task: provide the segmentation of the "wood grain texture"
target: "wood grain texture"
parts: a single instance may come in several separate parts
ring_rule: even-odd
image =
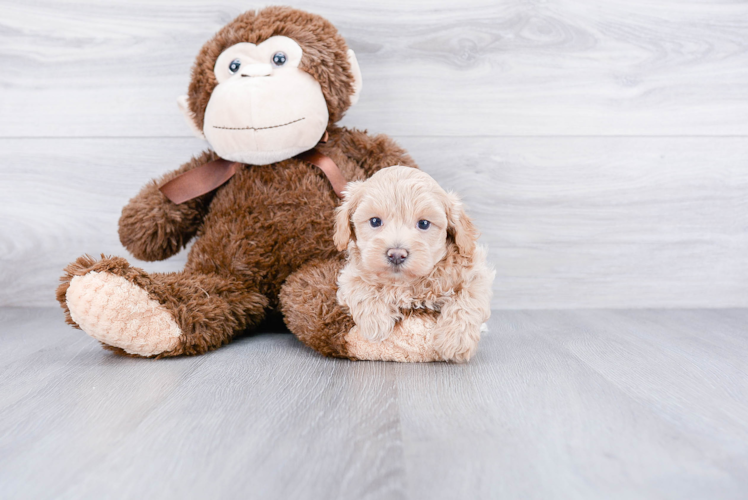
[[[576,1],[472,0],[458,4],[441,0],[422,2],[314,0],[296,4],[333,20],[358,55],[365,79],[363,98],[343,122],[396,137],[439,182],[463,195],[483,233],[498,271],[494,302],[496,308],[653,307],[748,307],[748,179],[746,136],[748,132],[748,3],[727,1]],[[201,45],[220,27],[251,5],[235,0],[149,0],[97,2],[90,0],[0,0],[0,200],[0,305],[53,305],[52,291],[62,267],[81,253],[126,255],[116,236],[116,222],[122,206],[147,180],[179,164],[204,146],[189,136],[174,101],[186,89],[191,62]],[[183,267],[184,253],[166,262],[143,265],[147,270],[174,271]]]
[[[345,122],[396,135],[744,135],[748,134],[748,3],[724,0],[706,2],[669,0],[655,2],[620,0],[604,2],[569,0],[554,1],[494,0],[400,2],[392,0],[343,3],[339,0],[299,1],[295,6],[322,14],[335,23],[359,56],[365,83],[361,101]],[[3,0],[0,22],[0,111],[0,137],[48,136],[189,136],[174,100],[186,91],[191,61],[203,43],[224,24],[247,8],[260,7],[243,1],[167,0],[111,1]]]
[[[655,307],[748,307],[748,167],[748,144],[743,138],[568,138],[526,138],[423,139],[402,138],[403,145],[415,153],[417,161],[443,185],[460,193],[475,217],[497,271],[494,308]]]
[[[397,366],[404,447],[408,463],[419,463],[407,480],[412,497],[437,498],[740,498],[745,492],[744,471],[748,465],[748,406],[745,399],[748,377],[744,363],[735,363],[748,353],[745,331],[746,311],[650,311],[583,311],[501,311],[494,314],[492,331],[474,363],[447,373],[439,367]],[[732,353],[721,342],[709,341],[711,336],[728,337]],[[706,452],[714,447],[732,449],[728,454]]]
[[[743,498],[748,482],[748,373],[744,361],[748,355],[748,310],[536,311],[496,311],[475,359],[467,365],[374,363],[324,359],[285,334],[262,334],[244,338],[206,356],[155,361],[121,358],[102,350],[93,339],[62,324],[58,309],[0,309],[0,497],[5,498],[409,498],[632,498]]]
[[[3,313],[3,336],[0,345],[25,343],[2,368],[17,376],[3,376],[0,418],[0,496],[4,498],[247,498],[401,498],[403,471],[394,383],[384,364],[334,364],[309,352],[290,335],[259,335],[239,342],[220,359],[208,356],[185,358],[164,363],[108,356],[91,338],[60,324],[59,311],[23,310]]]
[[[483,235],[496,269],[494,308],[650,307],[748,307],[748,173],[748,143],[739,138],[407,138],[400,140],[424,169],[446,187],[461,194]],[[117,222],[122,206],[151,178],[173,168],[205,146],[195,139],[0,139],[0,159],[4,182],[0,184],[0,260],[0,305],[53,305],[55,285],[63,267],[82,253],[128,255],[117,239]],[[175,271],[183,267],[185,252],[162,263],[138,264],[152,271]]]
[[[60,309],[0,308],[0,498],[523,498],[744,498],[748,487],[748,310],[578,310],[574,308],[748,307],[748,50],[748,2],[558,0],[380,1],[303,0],[294,4],[333,20],[360,58],[365,92],[343,123],[393,135],[440,184],[463,195],[497,269],[493,316],[476,358],[469,365],[360,363],[320,358],[289,335],[259,333],[205,356],[157,361],[117,358],[81,332],[64,325]],[[239,0],[110,0],[0,0],[0,306],[52,306],[60,269],[82,253],[127,255],[116,235],[119,211],[147,180],[176,167],[205,146],[190,138],[174,99],[185,92],[193,56],[216,30],[251,5]],[[167,261],[140,265],[151,271],[175,271],[184,266],[185,252]]]

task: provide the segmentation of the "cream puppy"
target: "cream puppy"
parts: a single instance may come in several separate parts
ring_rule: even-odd
[[[394,166],[380,170],[368,180],[348,183],[344,201],[337,211],[334,241],[339,250],[348,249],[348,261],[339,276],[337,298],[340,304],[347,307],[362,336],[372,341],[382,341],[388,338],[396,324],[412,311],[425,309],[435,312],[436,320],[433,331],[433,347],[442,360],[466,361],[475,353],[484,323],[490,316],[491,288],[495,272],[486,265],[486,249],[476,245],[477,232],[455,195],[444,191],[432,178],[421,170],[402,166]]]

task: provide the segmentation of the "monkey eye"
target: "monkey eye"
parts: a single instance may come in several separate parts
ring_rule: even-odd
[[[281,66],[285,64],[287,60],[287,57],[285,53],[281,52],[276,52],[273,56],[272,60],[274,65],[277,66]]]
[[[374,217],[369,220],[371,227],[375,227],[373,228],[379,227],[382,225],[382,221],[381,219],[377,217]]]
[[[431,224],[430,221],[426,220],[419,220],[417,225],[419,229],[424,230],[430,229],[429,228]]]
[[[231,74],[235,74],[239,69],[241,65],[241,61],[239,59],[235,59],[230,63],[229,67],[229,71]]]

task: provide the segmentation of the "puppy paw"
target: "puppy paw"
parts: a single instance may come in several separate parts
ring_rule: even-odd
[[[396,322],[394,318],[386,316],[364,316],[357,318],[354,317],[354,321],[358,327],[361,336],[372,342],[380,342],[388,338],[390,334],[391,334]]]
[[[380,342],[370,342],[361,335],[357,326],[352,328],[345,338],[347,346],[348,355],[356,359],[365,360],[375,360],[401,362],[430,362],[443,360],[433,348],[431,333],[434,323],[433,319],[425,315],[413,315],[398,322],[387,339]]]
[[[483,329],[482,325],[459,325],[459,328],[455,328],[454,325],[439,325],[438,322],[433,332],[433,337],[434,347],[443,360],[461,363],[469,361],[476,352],[480,338],[480,334]]]
[[[150,297],[146,291],[123,277],[106,272],[92,271],[84,275],[72,277],[65,294],[65,300],[72,320],[86,333],[105,344],[121,348],[128,353],[143,356],[151,356],[172,350],[177,347],[181,331],[170,313],[159,303]]]

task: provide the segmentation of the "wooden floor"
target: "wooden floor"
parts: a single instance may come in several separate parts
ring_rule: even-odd
[[[429,498],[471,499],[476,498],[746,498],[748,484],[748,310],[496,311],[477,356],[469,365],[368,363],[325,359],[306,349],[289,334],[270,333],[246,337],[207,356],[157,361],[121,358],[104,351],[89,336],[65,326],[57,309],[0,309],[0,498]]]

